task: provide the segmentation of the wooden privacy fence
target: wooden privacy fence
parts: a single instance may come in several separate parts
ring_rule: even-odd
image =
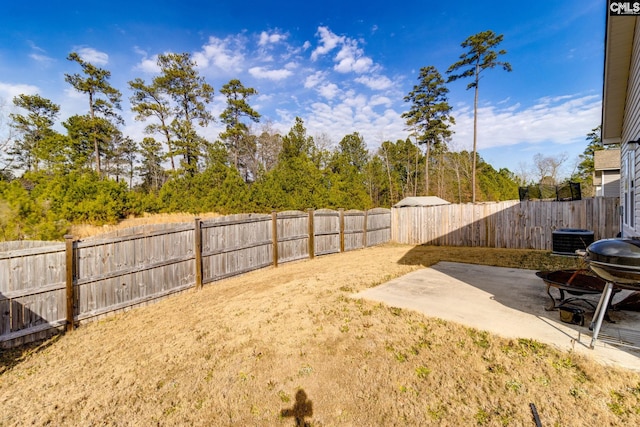
[[[193,223],[138,227],[84,240],[75,240],[67,235],[65,243],[0,243],[0,271],[0,343],[3,348],[42,338],[64,327],[71,329],[78,323],[130,307],[142,305],[166,296],[225,278],[284,262],[353,250],[388,242],[391,236],[391,213],[389,209],[374,209],[367,211],[320,210],[275,212],[270,215],[256,214],[233,215],[202,221],[196,218]]]
[[[620,232],[619,199],[598,197],[574,201],[510,201],[490,203],[445,205],[428,207],[405,207],[392,209],[392,240],[399,243],[460,246],[552,250],[552,234],[554,230],[566,228],[593,230],[595,240],[614,237]]]
[[[320,210],[275,212],[271,214],[241,214],[183,224],[167,224],[132,228],[96,238],[75,241],[69,235],[64,243],[36,242],[16,242],[0,243],[0,346],[6,347],[45,337],[58,329],[134,306],[145,304],[163,297],[229,277],[280,263],[377,245],[391,240],[400,243],[552,250],[552,231],[563,228],[587,229],[594,232],[594,239],[613,237],[619,232],[619,198],[592,198],[578,201],[563,202],[547,201],[505,202],[353,211]]]

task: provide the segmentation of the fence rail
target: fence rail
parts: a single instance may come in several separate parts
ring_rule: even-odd
[[[352,250],[388,242],[390,238],[391,211],[387,209],[374,209],[366,212],[321,210],[275,212],[270,215],[242,214],[189,223],[143,227],[110,233],[106,236],[74,241],[73,236],[66,236],[66,243],[7,243],[0,247],[8,252],[0,252],[0,347],[8,347],[43,338],[64,328],[70,329],[76,324],[135,306],[140,306],[185,290],[279,263]]]

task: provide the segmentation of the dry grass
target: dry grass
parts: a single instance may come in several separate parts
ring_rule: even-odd
[[[314,260],[284,264],[206,286],[203,290],[190,292],[86,326],[40,346],[5,353],[0,364],[0,425],[220,425],[289,426],[306,424],[310,426],[467,425],[533,425],[529,403],[535,403],[544,426],[640,425],[640,379],[637,373],[602,366],[576,354],[560,352],[535,341],[505,339],[413,312],[350,298],[353,293],[441,260],[458,261],[537,269],[573,267],[574,261],[544,252],[388,245],[349,253],[319,257]]]
[[[70,234],[77,238],[81,239],[117,230],[150,224],[178,223],[185,222],[192,222],[197,217],[204,219],[216,218],[222,215],[215,213],[190,214],[188,213],[167,213],[165,214],[145,214],[141,217],[133,217],[125,219],[114,225],[107,224],[102,226],[98,226],[89,224],[81,224],[71,225]]]

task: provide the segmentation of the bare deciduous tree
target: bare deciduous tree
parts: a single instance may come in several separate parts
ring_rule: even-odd
[[[565,152],[555,156],[545,156],[539,153],[536,154],[533,159],[534,163],[534,167],[540,182],[547,181],[554,185],[558,183],[558,177],[561,167],[568,158],[568,154]]]
[[[4,99],[0,98],[0,180],[4,179],[8,179],[12,176],[11,169],[12,165],[11,158],[7,156],[7,155],[10,150],[14,137],[14,131],[12,127],[8,125],[7,121],[6,106],[7,105]]]

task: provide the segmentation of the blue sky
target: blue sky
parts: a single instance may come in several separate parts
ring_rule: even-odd
[[[198,70],[217,91],[211,108],[216,117],[224,108],[224,97],[218,93],[223,84],[236,77],[260,93],[249,102],[275,130],[287,133],[297,115],[303,119],[310,135],[334,145],[345,135],[358,130],[372,151],[386,140],[406,139],[407,133],[401,114],[410,107],[403,99],[416,83],[420,67],[433,65],[442,73],[464,53],[460,44],[470,35],[489,29],[504,36],[505,59],[514,69],[509,73],[497,68],[486,72],[480,83],[478,142],[479,154],[496,168],[505,167],[516,173],[533,164],[533,155],[567,156],[564,173],[568,175],[586,146],[585,135],[600,123],[602,87],[604,34],[606,6],[601,0],[538,1],[532,2],[406,0],[401,2],[344,0],[256,2],[206,1],[113,1],[104,3],[38,1],[6,3],[0,16],[0,99],[4,100],[3,114],[10,112],[12,96],[22,93],[37,93],[61,105],[61,121],[74,114],[85,114],[88,101],[64,82],[64,74],[80,72],[78,65],[65,59],[73,51],[112,73],[111,84],[123,93],[124,133],[140,141],[145,123],[135,122],[130,111],[128,82],[139,76],[149,82],[154,77],[156,54],[168,52],[190,52],[198,64]],[[452,150],[471,149],[473,130],[473,90],[466,90],[469,79],[449,83],[449,100],[456,123],[451,144]],[[214,140],[222,128],[218,122],[205,131],[208,138]]]

